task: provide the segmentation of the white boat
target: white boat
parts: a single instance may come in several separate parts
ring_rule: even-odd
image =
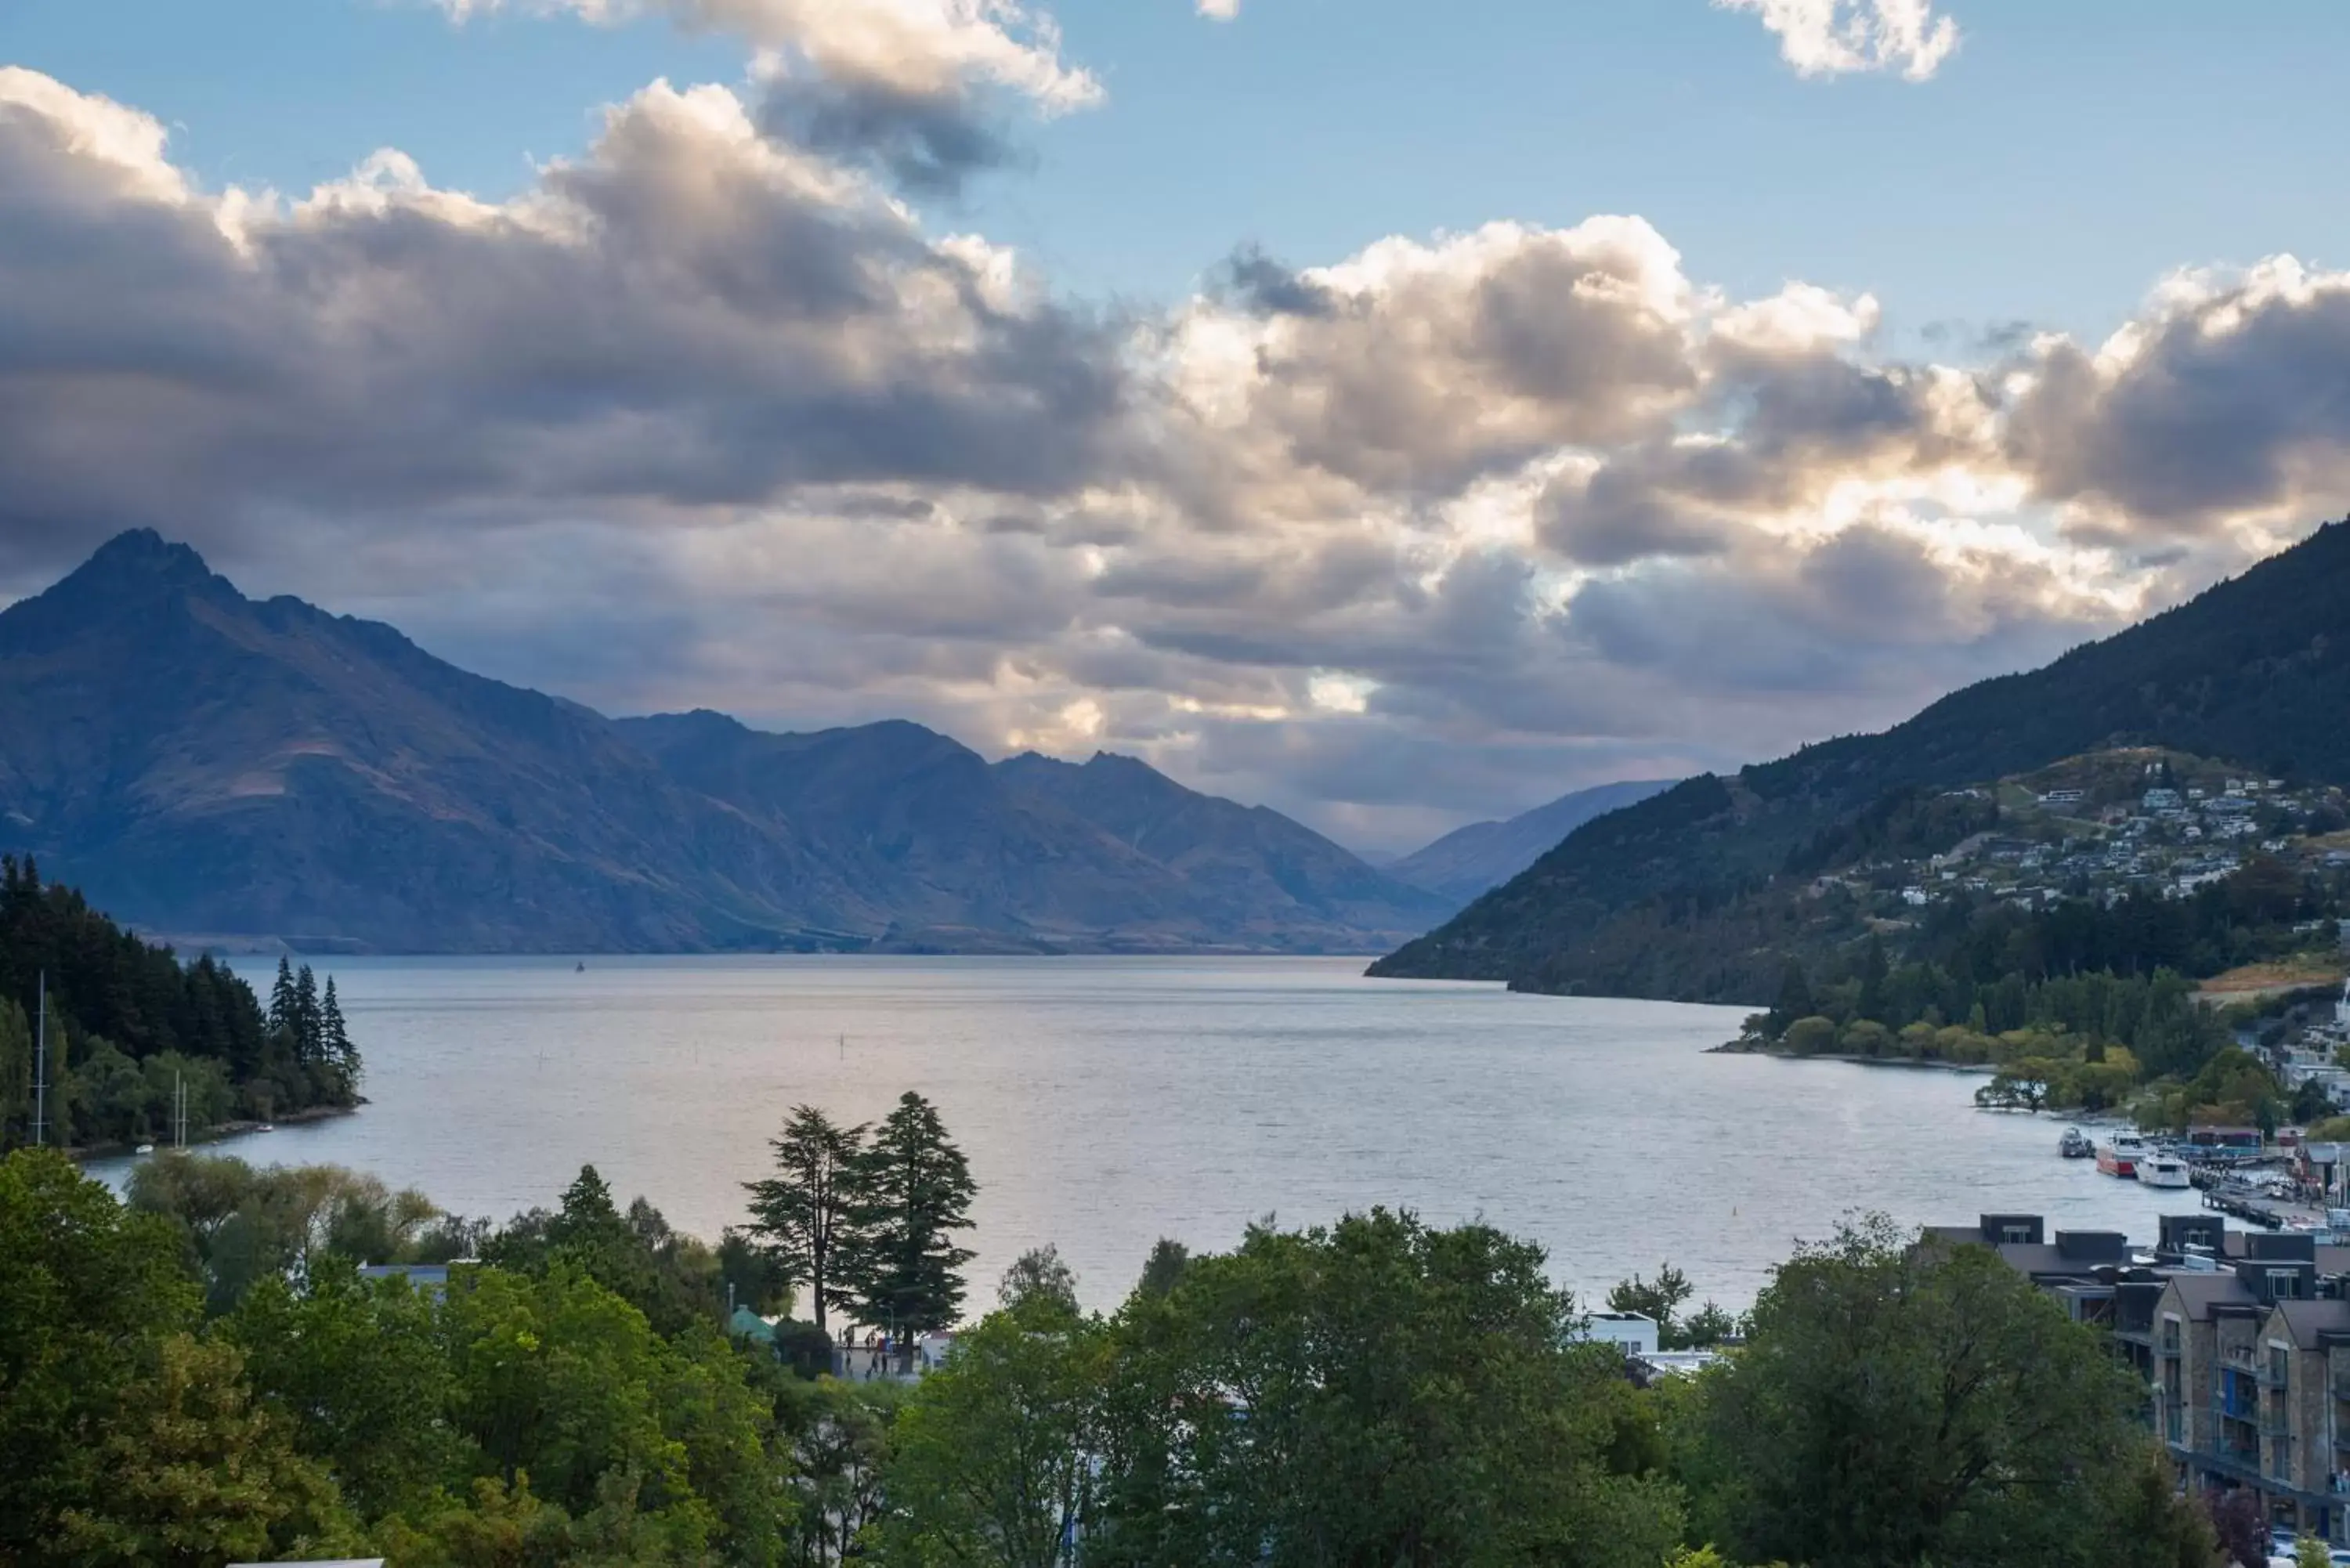
[[[2137,1160],[2136,1168],[2137,1178],[2143,1185],[2160,1188],[2185,1188],[2190,1185],[2189,1170],[2185,1162],[2175,1156],[2163,1153],[2154,1153]]]
[[[135,1147],[134,1154],[140,1156],[152,1155],[155,1151],[155,1146],[151,1143],[141,1143]]]
[[[2138,1174],[2140,1166],[2152,1153],[2145,1140],[2135,1134],[2118,1134],[2097,1151],[2096,1168],[2103,1173],[2125,1179],[2135,1179]]]

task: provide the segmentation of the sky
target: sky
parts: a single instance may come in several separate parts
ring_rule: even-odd
[[[0,600],[36,591],[124,526],[189,541],[241,586],[394,623],[443,658],[619,713],[710,706],[776,729],[913,717],[990,753],[1118,751],[1381,853],[1591,784],[1733,766],[1900,718],[1959,684],[2034,664],[2194,592],[2349,509],[2350,206],[2339,198],[2350,7],[1969,0],[8,0],[0,27]]]

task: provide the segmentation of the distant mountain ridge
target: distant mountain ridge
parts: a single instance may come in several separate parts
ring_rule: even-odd
[[[1377,951],[1442,918],[1454,906],[1370,868],[1285,817],[1196,794],[1130,759],[1096,759],[1110,786],[1056,792],[1035,765],[991,764],[951,738],[901,721],[806,735],[767,735],[711,712],[614,722],[572,702],[469,674],[426,653],[390,627],[331,615],[291,597],[249,601],[191,550],[142,529],[116,537],[50,590],[0,611],[0,848],[32,854],[118,917],[144,928],[401,951],[809,950]],[[1143,818],[1190,826],[1146,849],[1119,831]]]
[[[2335,524],[2183,605],[2067,654],[2039,670],[1984,681],[1947,697],[1890,731],[1829,741],[1728,777],[1704,775],[1585,825],[1526,871],[1371,968],[1375,975],[1505,980],[1520,989],[1742,1002],[1769,1002],[1782,962],[1769,941],[1729,938],[1748,915],[1745,896],[1780,876],[1798,850],[1904,788],[1950,787],[2020,774],[2114,745],[2154,744],[2261,767],[2278,776],[2350,784],[2350,524]]]
[[[1521,873],[1587,821],[1646,799],[1669,787],[1671,781],[1632,781],[1604,784],[1574,792],[1508,819],[1468,825],[1382,867],[1398,879],[1430,889],[1464,904]]]

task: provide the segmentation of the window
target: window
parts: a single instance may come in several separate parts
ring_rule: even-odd
[[[2032,1227],[2027,1224],[2006,1224],[2002,1227],[2002,1244],[2029,1244],[2032,1239]]]
[[[2287,1347],[2272,1344],[2268,1347],[2270,1377],[2274,1386],[2281,1389],[2286,1386],[2289,1375],[2290,1353]]]
[[[2162,1320],[2160,1327],[2160,1348],[2165,1355],[2179,1355],[2181,1340],[2181,1328],[2180,1320],[2175,1316],[2166,1315]]]

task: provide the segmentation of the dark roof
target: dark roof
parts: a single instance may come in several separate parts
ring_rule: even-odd
[[[2228,1305],[2258,1305],[2257,1299],[2232,1272],[2218,1273],[2181,1272],[2171,1276],[2170,1283],[2189,1318],[2198,1320],[2210,1316],[2214,1307]]]
[[[2293,1342],[2300,1349],[2317,1349],[2321,1334],[2350,1334],[2350,1302],[2335,1299],[2324,1300],[2292,1300],[2277,1303],[2274,1312],[2282,1317]]]

